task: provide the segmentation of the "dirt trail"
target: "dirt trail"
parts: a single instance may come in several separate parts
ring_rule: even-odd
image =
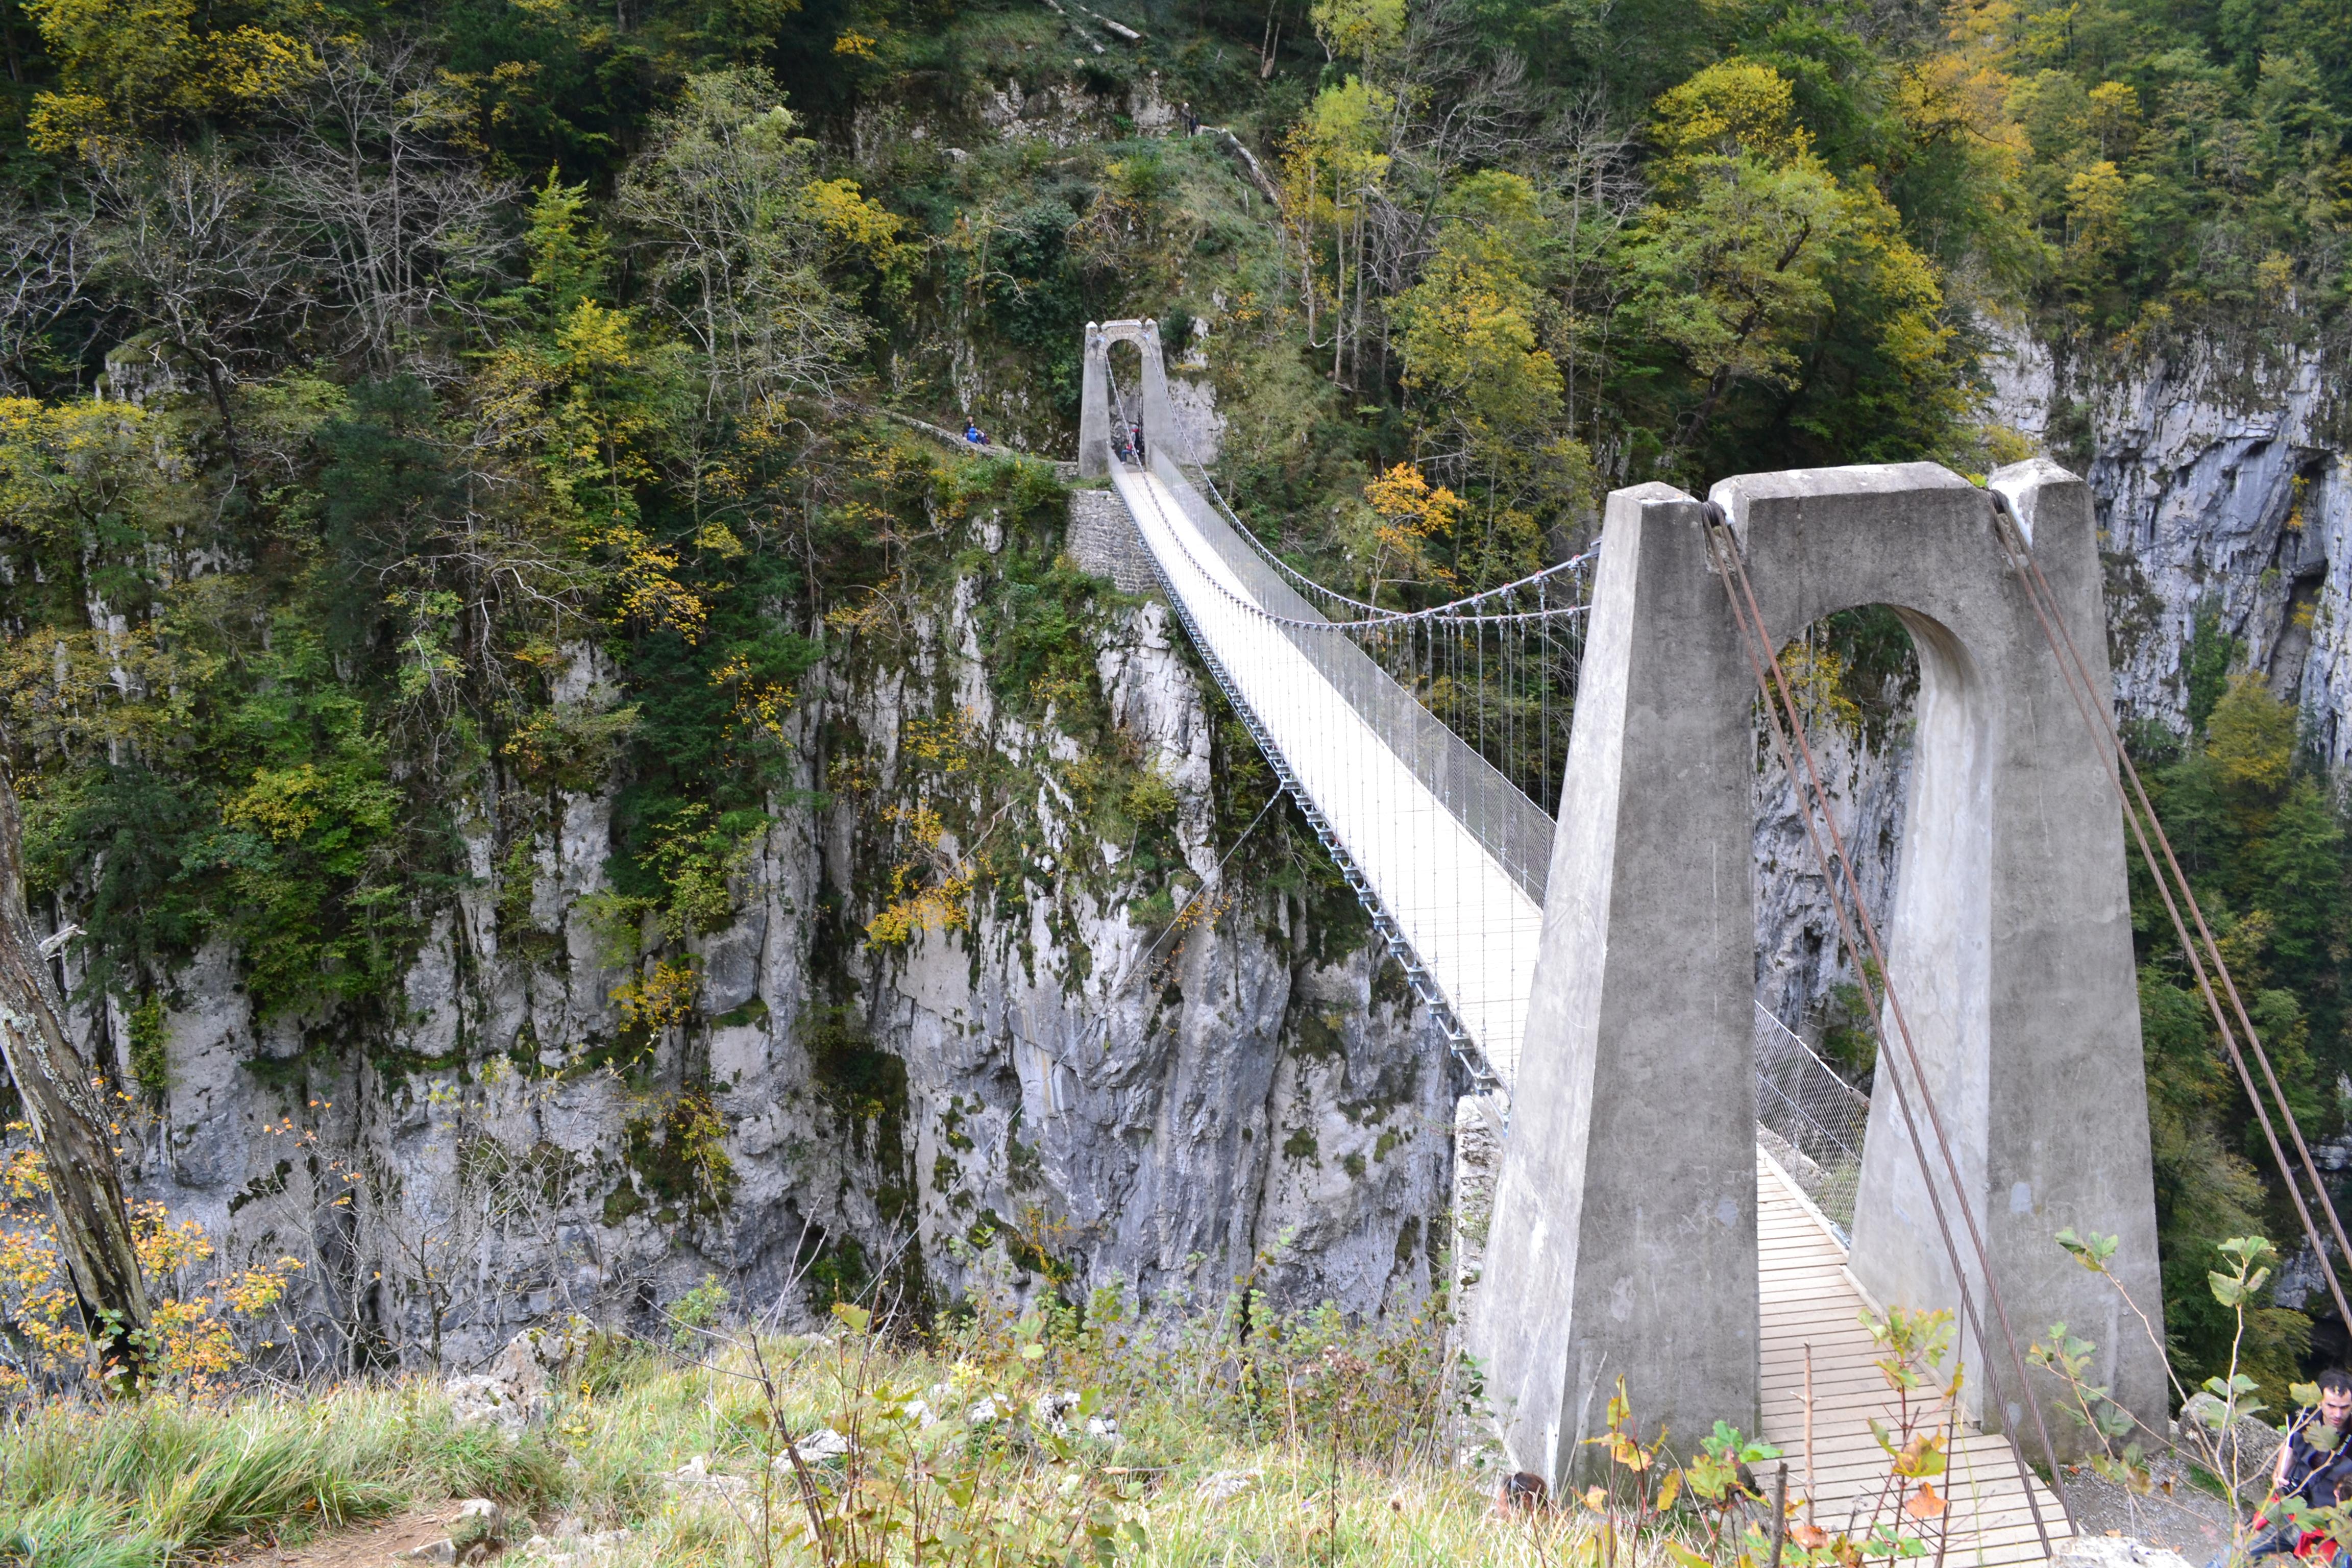
[[[436,1503],[414,1505],[386,1519],[320,1537],[303,1545],[257,1549],[230,1560],[239,1568],[390,1568],[394,1554],[446,1536],[457,1505],[453,1499]]]

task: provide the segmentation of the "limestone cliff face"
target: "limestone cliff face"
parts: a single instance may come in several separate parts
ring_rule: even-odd
[[[2055,456],[2084,472],[2095,495],[2109,575],[2109,611],[2119,708],[2179,728],[2186,714],[2185,658],[2200,617],[2242,646],[2246,666],[2264,675],[2279,695],[2299,701],[2313,736],[2332,765],[2352,757],[2352,489],[2344,469],[2347,429],[2329,345],[2205,342],[2160,351],[2130,366],[2059,363],[2042,344],[2013,335],[1994,363],[1997,419],[2052,447]]]
[[[1817,1038],[1823,1006],[1834,987],[1853,973],[1792,785],[1768,739],[1759,733],[1756,781],[1757,1000],[1784,1024],[1809,1039]],[[1856,857],[1864,897],[1883,920],[1890,910],[1909,779],[1910,738],[1906,723],[1882,733],[1851,733],[1820,725],[1811,738],[1838,831]]]
[[[1216,1294],[1246,1275],[1286,1298],[1369,1313],[1423,1296],[1447,1237],[1453,1070],[1399,975],[1345,921],[1223,858],[1239,827],[1212,813],[1213,700],[1163,606],[1128,602],[1097,632],[1094,673],[1122,753],[1169,782],[1178,856],[1216,918],[1179,931],[1142,909],[1154,883],[1087,822],[1066,781],[1088,758],[1052,723],[1004,711],[986,670],[977,610],[985,564],[924,606],[890,658],[845,648],[811,676],[793,721],[795,776],[770,803],[771,827],[737,874],[734,920],[692,943],[700,980],[691,1020],[630,1037],[613,994],[630,975],[600,917],[617,786],[549,800],[522,878],[488,825],[511,817],[494,796],[467,801],[459,824],[472,868],[377,1018],[255,1022],[227,951],[202,952],[174,979],[166,1023],[170,1088],[153,1112],[129,1118],[140,1191],[208,1226],[233,1257],[299,1258],[315,1357],[475,1359],[531,1318],[572,1310],[644,1328],[706,1276],[788,1318],[875,1281],[947,1297],[999,1278],[1024,1292],[1122,1282],[1148,1299]],[[2103,379],[2019,342],[2001,364],[2000,418],[2050,441],[2085,442],[2108,552],[2119,700],[2126,713],[2179,723],[2200,615],[2297,700],[2332,763],[2352,752],[2352,509],[2333,397],[2315,353],[2238,368],[2215,351]],[[1018,889],[975,900],[971,925],[878,946],[866,938],[887,883],[886,818],[905,795],[908,737],[938,713],[961,713],[968,740],[1036,782],[1019,803],[1040,845]],[[1759,999],[1802,1027],[1845,969],[1785,779],[1759,747]],[[1899,721],[1874,738],[1821,737],[1841,821],[1885,903],[1907,782],[1907,736]],[[129,1020],[111,1011],[77,1020],[89,1049],[127,1068]],[[572,663],[564,700],[591,709],[614,700],[607,676],[585,652]],[[1003,533],[985,521],[963,542],[986,558]]]
[[[569,1310],[658,1331],[661,1310],[713,1275],[742,1303],[798,1320],[836,1291],[925,1289],[940,1299],[997,1280],[1020,1292],[1121,1284],[1150,1300],[1221,1293],[1245,1275],[1288,1300],[1369,1314],[1423,1298],[1444,1246],[1454,1084],[1447,1055],[1402,982],[1344,917],[1271,888],[1221,840],[1210,803],[1213,708],[1164,606],[1126,601],[1098,632],[1095,666],[1117,745],[1173,787],[1175,842],[1212,917],[1178,926],[1130,912],[1147,886],[1087,824],[1063,780],[1087,758],[1057,728],[1001,711],[983,664],[973,607],[985,566],[918,616],[896,663],[844,651],[810,678],[793,723],[796,776],[771,803],[772,826],[736,877],[736,918],[692,944],[701,980],[691,1020],[631,1036],[612,994],[631,977],[598,913],[613,843],[611,791],[552,801],[527,889],[492,849],[496,801],[471,802],[474,885],[457,893],[407,973],[402,994],[375,1023],[255,1022],[226,951],[205,951],[176,976],[166,1020],[170,1089],[131,1147],[141,1193],[208,1226],[230,1256],[300,1259],[312,1358],[476,1361],[531,1319]],[[908,738],[939,712],[961,714],[961,738],[1038,781],[1034,796],[996,805],[1034,820],[1038,843],[1020,887],[975,899],[971,924],[893,944],[867,942],[892,803],[906,801]],[[92,1052],[122,1056],[124,1019],[85,1014],[78,1022]],[[611,700],[584,653],[566,696],[587,706]],[[992,552],[1003,531],[987,521],[969,542]]]

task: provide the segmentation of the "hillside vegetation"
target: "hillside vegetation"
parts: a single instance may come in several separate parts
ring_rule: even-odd
[[[2337,322],[2352,211],[2352,25],[2324,0],[1791,4],[1770,0],[1360,0],[952,4],[940,0],[469,0],[363,6],[335,0],[0,0],[0,743],[26,796],[38,900],[60,929],[126,1123],[168,1086],[163,1003],[198,949],[225,942],[259,1017],[298,1023],[307,1052],[373,1057],[390,1074],[483,1064],[402,1058],[389,1043],[405,964],[462,890],[485,891],[507,940],[530,944],[537,855],[570,792],[616,791],[609,888],[594,910],[628,970],[615,1038],[547,1044],[603,1068],[704,1026],[689,942],[732,915],[745,850],[793,792],[794,713],[821,659],[901,657],[906,608],[956,580],[946,525],[989,510],[1045,528],[1061,489],[1040,462],[957,458],[887,416],[986,425],[1003,450],[1070,454],[1084,321],[1148,314],[1202,358],[1226,418],[1226,487],[1267,538],[1336,584],[1414,605],[1517,576],[1585,542],[1609,487],[1808,464],[1933,458],[1976,475],[2027,448],[1985,418],[1983,354],[2003,321],[2074,355],[2123,361],[2204,332],[2284,342]],[[2192,732],[2143,736],[2185,851],[2317,1138],[2342,1127],[2347,848],[2335,797],[2299,757],[2292,711],[2242,680],[2218,637],[2193,661]],[[2228,1362],[2237,1324],[2204,1294],[2219,1239],[2291,1228],[2158,920],[2141,951],[2174,1349],[2200,1377]],[[1085,629],[1106,591],[1041,550],[992,579],[994,669],[1008,697],[1108,751]],[[184,1315],[189,1380],[319,1369],[276,1327],[286,1274],[205,1276],[198,1242],[153,1215],[145,1235]],[[831,942],[887,945],[992,898],[1018,864],[932,865],[940,823],[911,813],[870,824],[894,872],[824,914]],[[10,1355],[26,1398],[57,1392],[78,1356],[55,1264],[28,1217],[5,1264]],[[690,1085],[647,1127],[677,1214],[724,1196],[723,1128]],[[2266,1309],[2251,1351],[2273,1385],[2292,1374],[2308,1324]],[[409,1451],[386,1437],[331,1502],[359,1511]],[[380,1370],[439,1350],[352,1336],[331,1370]],[[1131,829],[1166,809],[1120,773],[1102,797]],[[917,767],[962,767],[951,715],[932,715]],[[1234,136],[1170,134],[1181,104]],[[702,1398],[683,1373],[630,1398]],[[38,1171],[18,1165],[16,1212],[35,1214]],[[381,1394],[366,1432],[411,1419]],[[1313,841],[1289,824],[1290,875]]]
[[[458,1384],[351,1384],[334,1391],[32,1414],[0,1436],[0,1559],[50,1568],[150,1568],[199,1553],[336,1537],[415,1500],[446,1521],[456,1553],[626,1568],[958,1564],[961,1568],[1307,1564],[1752,1568],[1770,1552],[1778,1451],[1720,1423],[1696,1440],[1640,1442],[1622,1396],[1608,1408],[1587,1487],[1556,1503],[1538,1490],[1498,1505],[1496,1453],[1464,1416],[1478,1401],[1475,1370],[1448,1358],[1442,1311],[1367,1331],[1330,1311],[1277,1314],[1252,1295],[1144,1325],[1118,1290],[1100,1290],[1078,1310],[1021,1314],[992,1291],[920,1342],[886,1333],[864,1309],[839,1305],[823,1334],[784,1336],[720,1321],[710,1300],[665,1342],[551,1333],[548,1384],[487,1420]],[[1885,1488],[1815,1529],[1793,1500],[1779,1555],[1791,1568],[1925,1557],[1943,1543],[1944,1427],[1958,1384],[1948,1317],[1933,1314],[1877,1323],[1887,1386],[1906,1391]]]

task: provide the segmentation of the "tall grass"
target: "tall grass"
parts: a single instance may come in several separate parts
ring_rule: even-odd
[[[1475,1370],[1454,1358],[1438,1313],[1368,1328],[1330,1310],[1280,1314],[1244,1289],[1205,1313],[1171,1300],[1148,1316],[1116,1290],[1032,1310],[1004,1292],[925,1333],[883,1331],[863,1310],[843,1306],[824,1335],[687,1330],[670,1345],[602,1335],[559,1374],[534,1425],[520,1436],[460,1423],[432,1382],[356,1384],[320,1393],[41,1406],[0,1425],[0,1568],[162,1568],[238,1542],[298,1539],[380,1515],[407,1500],[490,1495],[509,1505],[508,1546],[562,1518],[632,1534],[599,1560],[612,1568],[1063,1568],[1080,1562],[1150,1568],[1423,1568],[1470,1563],[1512,1568],[1745,1568],[1776,1555],[1784,1568],[1856,1568],[1922,1554],[1946,1510],[1934,1490],[1955,1381],[1948,1313],[1873,1316],[1881,1374],[1907,1414],[1893,1431],[1884,1516],[1837,1538],[1794,1525],[1776,1549],[1752,1473],[1775,1453],[1721,1425],[1691,1453],[1644,1441],[1621,1387],[1580,1493],[1550,1508],[1502,1510],[1494,1500],[1497,1455],[1481,1437]],[[2035,1358],[2075,1390],[2078,1418],[2106,1446],[2102,1468],[2128,1480],[2146,1458],[2081,1378],[2093,1347],[2058,1331]],[[2228,1244],[2235,1272],[2213,1275],[2216,1297],[2238,1311],[2267,1276],[2268,1244],[2252,1237]],[[2184,1417],[2234,1434],[2252,1385],[2231,1379],[2188,1398]],[[2114,1243],[2061,1238],[2095,1268]]]
[[[932,1338],[898,1341],[846,1320],[826,1337],[717,1337],[701,1355],[612,1341],[552,1394],[538,1424],[521,1438],[453,1422],[446,1399],[429,1383],[354,1384],[307,1397],[257,1393],[219,1400],[48,1405],[0,1428],[0,1563],[49,1568],[158,1568],[242,1541],[295,1541],[380,1516],[412,1500],[493,1495],[543,1531],[563,1516],[633,1534],[608,1560],[616,1567],[751,1568],[823,1563],[856,1526],[887,1535],[880,1561],[1006,1564],[1064,1561],[1072,1542],[1132,1564],[1553,1563],[1580,1527],[1562,1517],[1501,1517],[1439,1438],[1444,1339],[1433,1322],[1387,1333],[1352,1329],[1332,1313],[1248,1321],[1249,1303],[1169,1327],[1129,1321],[1105,1300],[1091,1320],[981,1312]],[[1036,1414],[1040,1394],[1092,1387],[1119,1436],[1087,1438],[1079,1415],[1058,1437]],[[782,1448],[829,1426],[854,1435],[853,1455],[817,1460],[803,1485]],[[680,1489],[670,1478],[695,1458],[745,1487]],[[967,1539],[942,1557],[940,1531]],[[1204,1492],[1213,1476],[1247,1475]]]
[[[364,1396],[298,1403],[252,1400],[224,1409],[162,1400],[127,1407],[51,1406],[27,1414],[0,1437],[0,1561],[90,1568],[130,1568],[165,1561],[171,1554],[219,1546],[251,1533],[340,1524],[383,1510],[398,1496],[382,1479],[387,1468],[374,1443],[381,1422],[352,1419],[373,1403]]]
[[[296,1539],[383,1514],[412,1495],[494,1495],[527,1502],[550,1497],[561,1479],[561,1458],[536,1436],[515,1441],[492,1429],[456,1426],[445,1400],[424,1385],[354,1385],[309,1398],[255,1394],[215,1402],[159,1397],[131,1405],[51,1405],[25,1413],[0,1431],[0,1562],[45,1568],[148,1568],[246,1540]]]
[[[927,1335],[887,1335],[850,1308],[824,1336],[711,1333],[696,1352],[608,1338],[564,1374],[523,1436],[454,1423],[446,1398],[430,1383],[352,1384],[307,1397],[257,1393],[215,1402],[45,1408],[0,1429],[0,1563],[54,1568],[160,1568],[239,1541],[294,1540],[378,1516],[407,1501],[489,1494],[509,1505],[509,1546],[563,1518],[632,1534],[599,1561],[614,1568],[837,1568],[855,1563],[1026,1568],[1115,1562],[1144,1568],[1418,1568],[1463,1563],[1643,1568],[1705,1537],[1646,1501],[1506,1512],[1493,1503],[1494,1473],[1461,1462],[1475,1434],[1439,1318],[1365,1329],[1330,1311],[1281,1315],[1244,1292],[1211,1313],[1142,1315],[1110,1293],[1072,1309],[982,1308]]]

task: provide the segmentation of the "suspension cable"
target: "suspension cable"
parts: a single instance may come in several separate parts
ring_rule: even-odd
[[[1240,519],[1207,472],[1189,464],[1186,478],[1197,478],[1226,521],[1256,555],[1303,591],[1363,613],[1349,621],[1331,621],[1328,624],[1344,626],[1358,621],[1395,621],[1425,617],[1498,621],[1539,619],[1581,610],[1581,605],[1501,615],[1477,615],[1468,607],[1559,577],[1581,575],[1598,557],[1598,545],[1574,557],[1517,580],[1423,611],[1399,611],[1357,600],[1318,582],[1287,564]]]
[[[1351,623],[1335,623],[1325,620],[1310,621],[1276,615],[1244,595],[1228,586],[1194,552],[1192,545],[1184,537],[1184,531],[1171,528],[1168,531],[1171,542],[1192,568],[1217,595],[1249,616],[1281,627],[1327,632],[1350,632]],[[1459,710],[1457,706],[1452,718],[1430,712],[1463,743],[1474,763],[1523,798],[1532,800],[1528,792],[1484,754],[1480,747],[1463,737],[1459,721]],[[1470,621],[1488,620],[1515,622],[1537,620],[1538,612],[1517,616],[1468,617],[1447,616],[1435,611],[1422,612],[1393,618],[1435,625],[1458,625]],[[1590,605],[1578,605],[1545,613],[1557,619],[1584,615]],[[1459,696],[1459,637],[1445,639],[1455,661],[1454,692]],[[1182,510],[1181,500],[1170,490],[1170,496]],[[1354,623],[1351,627],[1360,633],[1363,624]],[[1465,822],[1475,835],[1477,828]]]
[[[2059,1472],[2055,1452],[2017,1344],[1960,1173],[1885,960],[1873,918],[1854,876],[1851,854],[1838,829],[1787,678],[1723,510],[1709,501],[1707,538],[1771,723],[1775,747],[1799,798],[1807,835],[1832,895],[1830,901],[1884,1048],[1885,1041],[1885,1013],[1892,1013],[1990,1298],[2026,1406],[2032,1415],[2054,1481]],[[1923,1179],[1968,1323],[1980,1346],[1990,1346],[1961,1258],[1900,1070],[1887,1074]],[[2012,1421],[2002,1419],[2002,1430],[2011,1450],[2041,1545],[2046,1556],[2053,1548],[2028,1463]],[[1853,907],[1852,919],[1835,893],[1842,879]],[[2061,1490],[2057,1497],[2073,1531],[2072,1510]],[[1790,753],[1791,737],[1804,764],[1802,778]],[[1823,827],[1836,849],[1834,860],[1821,840]],[[1989,1380],[1997,1401],[2000,1387],[1988,1366]],[[1874,960],[1878,984],[1869,978]]]
[[[1463,608],[1521,584],[1509,584],[1444,605],[1410,612],[1382,610],[1374,617],[1348,621],[1284,616],[1236,593],[1195,555],[1180,535],[1175,542],[1188,561],[1217,594],[1260,619],[1283,627],[1350,637],[1371,635],[1376,628],[1411,623],[1450,626],[1521,624],[1577,620],[1590,613],[1589,602],[1507,614],[1487,615],[1463,612]],[[1562,574],[1584,558],[1579,558],[1537,576]],[[1247,538],[1245,529],[1233,530]]]
[[[2308,1207],[2211,981],[2218,975],[2279,1110],[2344,1258],[2352,1259],[2352,1246],[2264,1049],[2141,779],[2063,616],[2058,614],[2056,596],[2034,557],[2005,495],[1990,490],[1995,535],[2018,573],[2069,693],[2090,735],[2174,928],[2175,933],[2254,1113],[2343,1321],[2352,1326],[2352,1310]],[[2200,940],[2192,942],[2188,927],[2193,920]]]

